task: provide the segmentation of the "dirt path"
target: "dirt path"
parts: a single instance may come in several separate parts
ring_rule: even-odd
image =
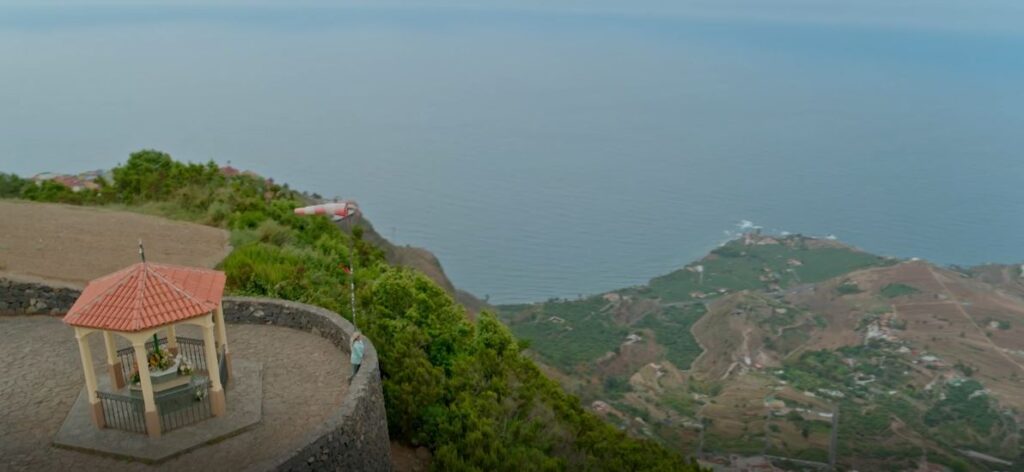
[[[814,338],[810,338],[798,346],[791,351],[783,357],[783,360],[787,360],[802,353],[815,339]],[[797,328],[805,324],[806,324],[807,320],[803,320],[798,323],[780,328],[775,336],[781,337],[784,331],[787,329]]]
[[[1022,283],[1020,278],[1010,272],[1015,271],[1022,270],[1014,266],[1011,267],[1005,267],[1000,270],[1001,284],[1009,286],[1014,286],[1020,290],[1024,290],[1024,283]]]
[[[928,270],[932,277],[942,288],[944,293],[952,305],[956,307],[957,311],[976,329],[981,336],[981,339],[985,340],[992,348],[996,352],[1006,360],[1016,366],[1022,371],[1024,371],[1024,366],[1006,354],[1004,349],[995,344],[986,334],[984,330],[963,307],[954,294],[938,276],[930,266]]]
[[[708,350],[705,345],[701,342],[700,338],[695,330],[700,322],[706,319],[710,314],[710,309],[707,309],[704,315],[690,326],[689,331],[694,340],[701,349],[700,354],[692,361],[687,369],[682,369],[679,371],[686,373],[692,373],[695,367],[708,352]],[[705,308],[707,308],[707,304],[705,304]]]
[[[727,370],[719,380],[726,380],[736,366],[746,364],[746,360],[750,359],[749,342],[749,335],[752,330],[751,328],[747,328],[742,333],[743,340],[742,343],[742,350],[744,357],[744,359],[740,361],[735,361],[731,363]]]
[[[227,232],[216,228],[123,211],[115,211],[102,208],[5,200],[0,200],[0,275],[25,279],[42,278],[81,286],[93,278],[115,271],[138,261],[138,240],[143,239],[148,261],[213,268],[230,252]]]

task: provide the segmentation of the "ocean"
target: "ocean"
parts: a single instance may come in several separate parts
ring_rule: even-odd
[[[642,8],[601,1],[588,3],[508,3],[483,8],[463,5],[245,6],[230,1],[207,6],[0,5],[0,170],[27,176],[44,171],[71,172],[112,167],[140,148],[159,148],[182,160],[218,160],[321,195],[355,199],[384,237],[435,251],[454,284],[496,304],[591,294],[644,282],[692,261],[744,228],[834,237],[874,253],[963,265],[1024,260],[1024,11],[1010,2],[981,2],[962,12],[947,1],[936,11],[915,11],[913,2],[836,2],[838,11],[791,0],[774,9],[691,9],[641,1]]]

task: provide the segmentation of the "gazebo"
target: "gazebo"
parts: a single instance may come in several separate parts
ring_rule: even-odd
[[[91,281],[64,318],[65,323],[74,328],[80,351],[92,421],[98,429],[108,427],[146,433],[152,438],[160,437],[162,431],[203,419],[204,415],[222,416],[226,411],[224,387],[230,372],[230,360],[221,301],[225,284],[225,273],[214,270],[140,262],[117,272]],[[92,333],[102,333],[112,392],[100,391],[94,369],[88,338]],[[208,408],[198,414],[189,412],[186,420],[176,419],[170,413],[183,410],[182,396],[208,401]],[[176,326],[193,325],[202,329],[202,340],[177,336]],[[115,335],[128,341],[129,347],[117,350]]]

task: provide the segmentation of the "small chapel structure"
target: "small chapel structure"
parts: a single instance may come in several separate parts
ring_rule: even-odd
[[[216,270],[151,263],[143,261],[90,282],[64,318],[64,322],[74,329],[79,348],[92,420],[97,428],[114,428],[146,434],[152,438],[159,438],[161,433],[226,413],[225,386],[230,379],[231,364],[222,305],[226,274]],[[89,337],[96,334],[103,337],[109,388],[101,388],[94,369]],[[202,334],[201,339],[179,336],[178,329],[187,325],[196,326]],[[117,339],[125,340],[128,347],[119,349]]]

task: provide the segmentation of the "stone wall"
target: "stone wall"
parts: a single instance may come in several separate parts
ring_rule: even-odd
[[[18,281],[4,278],[0,278],[0,315],[31,314],[62,314],[67,312],[80,294],[80,290],[69,286],[63,287],[27,281]]]
[[[340,407],[327,421],[310,431],[306,445],[282,458],[276,469],[288,471],[329,471],[342,470],[365,471],[391,471],[389,437],[377,354],[372,344],[367,339],[362,365]],[[353,325],[336,313],[315,306],[274,299],[239,297],[225,297],[223,304],[226,322],[231,323],[266,324],[303,330],[327,339],[342,351],[348,354],[350,337],[355,330]]]
[[[303,446],[283,455],[267,467],[283,471],[327,471],[342,470],[365,471],[391,471],[390,446],[378,359],[374,346],[367,340],[362,364],[339,408],[323,424],[311,425]],[[336,313],[314,306],[276,299],[241,297],[224,297],[223,305],[227,323],[275,325],[305,331],[329,340],[342,352],[349,353],[349,340],[355,329],[353,325]],[[80,294],[79,290],[69,287],[60,287],[34,282],[16,281],[0,278],[0,315],[48,314],[53,315],[66,313]]]

